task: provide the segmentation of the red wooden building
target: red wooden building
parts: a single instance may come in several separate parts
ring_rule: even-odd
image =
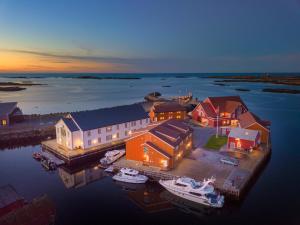
[[[259,131],[240,128],[232,128],[229,133],[228,138],[227,147],[230,149],[239,149],[246,150],[254,148],[259,146],[260,142],[260,136],[261,138]]]
[[[133,133],[131,138],[126,141],[126,160],[133,160],[141,162],[145,165],[153,166],[158,167],[165,170],[171,169],[176,166],[179,161],[188,153],[189,153],[192,147],[192,129],[187,125],[183,122],[175,119],[171,119],[163,122],[159,124],[155,124],[149,125],[147,129],[137,131]]]
[[[174,102],[166,102],[162,103],[157,103],[155,104],[151,107],[149,115],[152,122],[168,120],[169,119],[177,119],[182,120],[186,118],[186,108],[178,103]]]
[[[216,127],[217,125],[217,120],[219,126],[238,126],[238,119],[239,115],[248,111],[248,108],[239,96],[223,96],[221,97],[209,97],[204,100],[198,104],[192,112],[192,116],[193,120],[200,122],[203,126]]]

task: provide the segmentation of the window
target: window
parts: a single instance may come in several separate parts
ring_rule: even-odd
[[[106,132],[111,132],[112,130],[112,126],[108,126],[110,127],[106,127]]]
[[[3,119],[5,120],[2,120],[2,125],[5,126],[7,125],[7,120]]]
[[[101,138],[99,136],[98,141],[98,143],[101,143]]]
[[[116,129],[119,130],[119,125],[120,124],[116,125]]]
[[[142,125],[142,118],[140,121],[140,125]]]
[[[88,131],[87,134],[87,136],[91,136],[91,131]]]
[[[125,130],[125,136],[128,136],[129,135],[129,131],[127,130]]]
[[[119,133],[117,133],[113,135],[112,136],[113,139],[119,138]]]
[[[101,128],[98,128],[98,134],[101,134]]]
[[[179,119],[182,117],[179,115],[177,115],[176,118]]]
[[[160,117],[160,120],[164,120],[165,118],[164,117]]]
[[[136,126],[136,121],[132,121],[131,124],[131,126]]]
[[[107,135],[106,137],[106,141],[108,141],[112,140],[112,135]]]
[[[125,123],[125,128],[129,127],[128,126],[128,123]]]
[[[88,140],[88,144],[90,147],[91,143],[91,140]]]

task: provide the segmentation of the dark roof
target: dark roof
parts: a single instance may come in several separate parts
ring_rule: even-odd
[[[170,112],[182,111],[186,111],[186,108],[181,105],[177,103],[171,102],[172,103],[165,102],[167,103],[161,103],[153,106],[153,110],[155,113]]]
[[[216,111],[219,106],[220,113],[221,112],[228,112],[230,113],[234,111],[239,105],[243,105],[246,109],[248,109],[244,102],[243,101],[240,97],[241,96],[221,96],[219,97],[209,97],[203,102],[208,102],[208,100],[209,100]]]
[[[10,185],[7,185],[0,187],[0,209],[5,207],[19,200],[23,199],[23,198],[19,196],[15,189]]]
[[[71,132],[78,131],[79,129],[72,119],[70,118],[62,118],[63,121]]]
[[[133,104],[131,105],[126,105],[109,108],[106,108],[88,111],[79,112],[71,113],[71,117],[74,119],[75,123],[79,126],[81,130],[85,131],[113,125],[147,118],[149,117],[148,113],[144,109],[141,104]]]
[[[7,102],[3,103],[0,103],[0,115],[7,115],[11,113],[15,108],[17,104],[17,102]]]
[[[146,142],[145,144],[147,145],[156,151],[160,153],[166,157],[169,158],[171,158],[171,155],[166,152],[151,142]]]
[[[241,114],[238,119],[239,119],[239,123],[242,128],[246,128],[255,123],[257,123],[263,127],[268,130],[267,126],[271,124],[267,121],[264,121],[259,118],[258,116],[253,113],[248,111],[248,112]]]
[[[155,127],[149,130],[150,133],[155,136],[172,146],[175,147],[185,139],[192,131],[192,129],[181,121],[178,121],[174,119],[172,119],[166,121]]]
[[[200,104],[204,111],[208,117],[212,117],[213,118],[217,116],[217,115],[211,105],[211,104],[203,102],[200,102]]]

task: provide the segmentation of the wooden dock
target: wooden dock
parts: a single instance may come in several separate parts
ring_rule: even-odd
[[[124,141],[113,142],[110,144],[101,145],[99,146],[86,149],[79,149],[71,150],[57,144],[56,139],[51,139],[53,140],[48,140],[41,143],[41,144],[43,151],[49,152],[59,159],[63,160],[66,164],[70,165],[81,164],[90,161],[94,161],[98,159],[103,156],[105,152],[110,150],[117,149],[125,148],[125,145]]]
[[[265,163],[270,154],[270,150],[257,150],[244,159],[240,159],[240,165],[236,167],[220,163],[219,159],[224,156],[217,152],[213,152],[212,154],[216,154],[215,159],[211,159],[202,158],[195,160],[196,159],[184,158],[177,167],[169,171],[164,171],[154,167],[145,166],[140,162],[128,160],[124,158],[114,163],[113,167],[117,169],[124,167],[135,169],[155,180],[164,179],[171,179],[186,176],[199,180],[203,180],[205,178],[215,177],[217,181],[213,184],[218,191],[227,196],[234,199],[238,199],[242,197],[250,183],[251,180],[256,176],[258,171]]]

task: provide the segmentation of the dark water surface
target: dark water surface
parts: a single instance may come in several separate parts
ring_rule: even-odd
[[[264,93],[260,92],[261,88],[273,86],[268,84],[233,84],[229,86],[221,87],[213,85],[213,81],[194,77],[186,78],[166,77],[144,78],[140,80],[124,81],[119,80],[101,81],[86,80],[82,81],[54,77],[42,79],[50,84],[48,88],[36,87],[27,90],[21,94],[6,94],[0,96],[1,101],[17,100],[27,113],[58,111],[62,109],[66,111],[85,108],[96,108],[113,105],[124,104],[142,100],[144,95],[154,90],[162,92],[166,97],[182,93],[188,89],[197,97],[202,99],[208,96],[240,94],[250,109],[261,117],[271,121],[272,154],[270,160],[243,200],[239,202],[227,202],[222,210],[208,209],[177,198],[162,189],[157,184],[139,185],[126,185],[114,182],[99,169],[96,164],[85,165],[80,168],[62,168],[52,173],[46,172],[39,163],[32,159],[32,152],[39,150],[39,146],[32,146],[0,151],[0,185],[11,184],[24,197],[29,200],[46,193],[56,206],[56,224],[62,225],[81,224],[113,224],[119,222],[119,224],[300,224],[300,146],[300,96],[296,95]],[[251,89],[246,93],[235,92],[236,87]],[[162,85],[170,85],[170,88],[163,88]],[[14,80],[7,78],[2,78],[2,80]]]

